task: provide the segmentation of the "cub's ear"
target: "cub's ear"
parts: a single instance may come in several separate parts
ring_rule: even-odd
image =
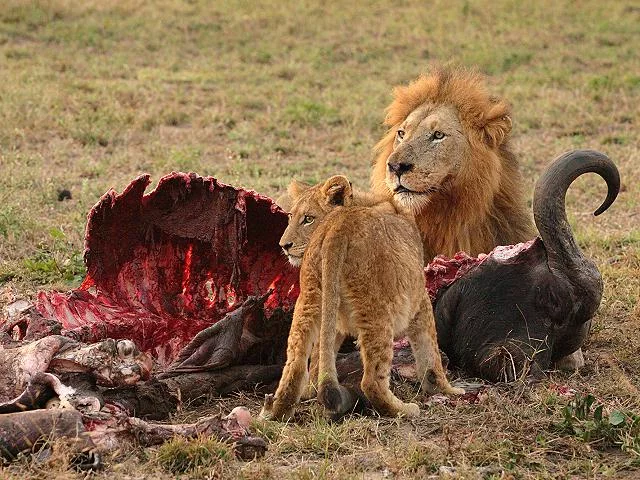
[[[293,179],[289,185],[287,191],[288,195],[292,198],[297,198],[303,193],[311,187],[311,185]]]
[[[512,124],[510,116],[510,110],[508,105],[503,101],[498,101],[485,113],[485,124],[483,128],[484,138],[487,144],[492,148],[496,148],[503,144],[507,138],[512,128]]]
[[[321,189],[322,194],[326,197],[326,200],[329,205],[342,206],[347,206],[351,204],[353,200],[353,193],[351,184],[345,176],[337,175],[328,179],[323,185]]]
[[[288,212],[289,212],[292,206],[292,197],[288,192],[281,195],[276,199],[275,200],[275,204],[280,207],[283,211]]]

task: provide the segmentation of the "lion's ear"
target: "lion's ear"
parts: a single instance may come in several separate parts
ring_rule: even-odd
[[[296,198],[303,194],[307,190],[312,186],[310,185],[293,179],[289,185],[287,191],[288,195],[292,198]]]
[[[484,134],[485,140],[492,148],[496,148],[503,144],[507,138],[511,130],[512,126],[510,115],[509,106],[503,101],[498,101],[489,109],[485,116]]]
[[[321,189],[322,194],[325,196],[328,204],[338,206],[347,206],[351,204],[353,199],[353,193],[351,184],[345,176],[337,175],[328,179],[324,184]]]

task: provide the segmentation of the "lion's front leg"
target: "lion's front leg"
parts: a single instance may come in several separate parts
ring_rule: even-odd
[[[430,301],[425,295],[419,311],[409,324],[407,334],[409,338],[416,362],[417,375],[421,384],[421,388],[431,394],[438,392],[450,395],[460,395],[466,393],[463,389],[451,386],[446,377],[437,341],[435,322]]]

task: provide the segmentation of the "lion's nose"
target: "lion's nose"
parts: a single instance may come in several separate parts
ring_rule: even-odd
[[[386,164],[388,165],[389,172],[398,176],[401,176],[402,174],[412,170],[414,165],[410,163],[398,162],[390,162]]]
[[[293,246],[293,242],[288,242],[286,243],[281,243],[280,245],[282,249],[286,252]]]

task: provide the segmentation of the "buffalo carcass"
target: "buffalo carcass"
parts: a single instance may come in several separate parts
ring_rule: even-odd
[[[158,371],[166,371],[166,382],[188,380],[180,386],[183,397],[192,385],[204,386],[207,378],[236,372],[213,389],[219,393],[235,388],[252,389],[247,368],[266,369],[253,382],[273,383],[283,362],[288,324],[298,291],[297,273],[281,254],[277,243],[287,223],[287,215],[267,197],[192,174],[173,173],[163,178],[155,190],[145,195],[149,176],[138,177],[121,195],[110,190],[91,211],[87,228],[85,257],[88,274],[81,287],[69,293],[42,292],[34,308],[16,320],[3,324],[4,332],[27,341],[57,332],[88,343],[105,338],[128,338],[155,358]],[[601,288],[597,268],[581,255],[568,267],[562,245],[579,254],[564,215],[564,193],[573,179],[586,171],[597,171],[608,181],[610,194],[598,213],[610,206],[618,189],[617,169],[607,158],[594,152],[575,152],[558,159],[539,181],[534,208],[542,237],[517,246],[499,248],[475,259],[462,254],[452,259],[437,258],[426,269],[427,287],[435,302],[441,346],[453,364],[461,366],[466,373],[494,380],[513,379],[533,357],[533,368],[546,369],[562,354],[571,352],[583,344],[589,321],[599,303]],[[227,315],[238,319],[221,324],[218,328],[211,327]],[[260,305],[244,304],[251,296],[261,296]],[[503,367],[508,360],[512,373]],[[247,313],[236,312],[243,305]]]
[[[589,172],[597,173],[606,181],[608,192],[606,198],[593,215],[599,215],[613,203],[619,191],[620,183],[618,170],[608,157],[596,151],[574,151],[559,157],[547,168],[537,183],[534,194],[533,211],[540,238],[512,247],[499,247],[486,257],[478,257],[477,262],[449,286],[440,290],[436,296],[435,309],[439,344],[448,356],[451,363],[460,367],[464,372],[493,381],[511,381],[529,373],[535,375],[552,368],[555,362],[579,349],[587,336],[592,318],[600,304],[603,286],[601,276],[594,262],[586,258],[576,243],[565,214],[565,196],[568,188],[577,177]],[[435,259],[434,270],[442,259]]]

